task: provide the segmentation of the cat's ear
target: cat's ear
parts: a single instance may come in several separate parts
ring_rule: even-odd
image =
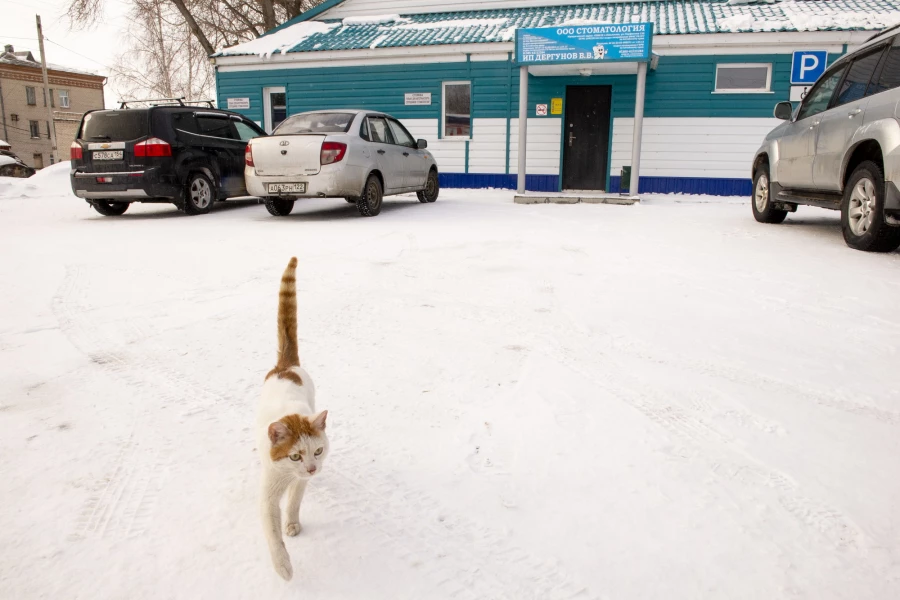
[[[312,422],[312,426],[317,429],[321,430],[325,430],[326,426],[327,410],[324,410],[316,416]]]
[[[273,445],[277,445],[286,440],[290,433],[287,426],[282,421],[277,421],[270,424],[268,428],[268,437]]]

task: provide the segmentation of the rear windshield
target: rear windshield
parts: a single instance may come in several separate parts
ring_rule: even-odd
[[[148,117],[149,111],[143,110],[122,110],[118,111],[98,111],[85,115],[80,138],[91,141],[122,141],[133,140],[148,134]]]
[[[274,130],[273,135],[308,133],[338,133],[347,132],[354,117],[354,113],[319,112],[295,115],[285,120]]]

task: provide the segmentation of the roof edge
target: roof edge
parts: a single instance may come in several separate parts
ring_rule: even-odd
[[[264,37],[285,28],[301,22],[309,20],[344,2],[344,0],[326,0],[315,7],[308,10],[272,29],[266,32],[260,37]]]

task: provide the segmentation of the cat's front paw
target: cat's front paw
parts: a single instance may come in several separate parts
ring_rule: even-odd
[[[298,521],[293,523],[287,523],[285,529],[285,534],[292,537],[298,535],[302,530],[302,526]]]
[[[292,579],[293,571],[289,556],[286,550],[283,547],[280,552],[273,552],[272,557],[273,565],[276,571],[285,581],[289,581]]]

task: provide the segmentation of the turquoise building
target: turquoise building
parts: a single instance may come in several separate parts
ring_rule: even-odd
[[[829,63],[887,26],[900,22],[900,3],[881,0],[846,0],[751,2],[740,0],[575,1],[571,0],[328,0],[256,40],[223,50],[214,56],[218,106],[241,112],[270,130],[287,115],[315,109],[362,108],[386,112],[400,119],[415,137],[427,139],[440,168],[442,186],[515,188],[517,176],[520,70],[515,51],[516,29],[540,27],[578,28],[601,24],[653,23],[652,56],[647,72],[640,154],[640,192],[749,195],[751,158],[767,132],[779,123],[771,115],[777,101],[801,99],[818,56]],[[631,166],[638,64],[594,62],[529,66],[526,187],[537,192],[576,189],[620,191],[622,169]],[[575,163],[588,160],[592,176],[576,175]],[[798,82],[797,65],[806,52],[804,80]]]

